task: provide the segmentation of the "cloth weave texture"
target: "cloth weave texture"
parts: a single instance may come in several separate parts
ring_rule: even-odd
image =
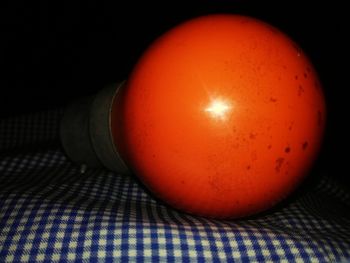
[[[88,169],[84,171],[77,165],[68,160],[59,145],[58,130],[61,110],[54,110],[20,117],[0,120],[0,262],[350,262],[350,198],[349,191],[325,173],[319,172],[303,189],[274,209],[253,217],[236,220],[216,220],[193,216],[175,210],[153,197],[139,182],[135,176],[122,176],[104,169]]]

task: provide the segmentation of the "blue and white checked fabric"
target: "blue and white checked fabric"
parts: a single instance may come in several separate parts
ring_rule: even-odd
[[[57,142],[57,124],[60,114],[54,111],[49,114],[28,116],[27,123],[31,123],[31,134],[37,129],[45,129],[44,144],[39,139],[31,144],[22,126],[21,133],[0,130],[0,139],[5,132],[7,140],[15,138],[15,147],[11,148],[9,142],[5,143],[0,140],[0,145],[7,145],[0,150],[0,262],[346,262],[350,261],[350,193],[335,181],[326,175],[317,176],[297,194],[273,210],[254,217],[237,220],[215,220],[192,216],[174,210],[153,197],[134,176],[122,176],[103,169],[89,169],[85,172],[76,165],[67,160]],[[14,127],[8,118],[0,127]],[[25,142],[22,148],[18,141]]]

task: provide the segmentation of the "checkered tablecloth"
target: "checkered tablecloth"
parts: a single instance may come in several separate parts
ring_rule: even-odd
[[[201,218],[185,214],[172,209],[153,197],[133,176],[122,176],[103,169],[89,169],[85,172],[66,158],[59,145],[58,136],[58,125],[61,111],[56,110],[20,117],[0,120],[0,262],[211,262],[350,262],[350,193],[325,173],[317,175],[297,194],[273,210],[251,218],[224,221]]]

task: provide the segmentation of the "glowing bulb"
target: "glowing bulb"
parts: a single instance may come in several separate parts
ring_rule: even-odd
[[[216,119],[220,119],[222,120],[226,119],[228,113],[231,109],[232,107],[229,103],[219,99],[214,99],[210,104],[205,110],[207,112],[213,117]]]

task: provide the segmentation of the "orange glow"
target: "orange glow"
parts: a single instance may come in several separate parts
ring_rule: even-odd
[[[154,194],[176,208],[193,214],[218,218],[232,218],[250,215],[268,209],[289,195],[306,176],[318,153],[322,139],[326,115],[326,111],[323,92],[315,70],[303,51],[290,39],[277,29],[256,19],[234,15],[210,15],[191,20],[176,27],[157,39],[145,52],[135,67],[123,91],[119,93],[113,108],[112,130],[116,145],[122,156],[131,168]]]

